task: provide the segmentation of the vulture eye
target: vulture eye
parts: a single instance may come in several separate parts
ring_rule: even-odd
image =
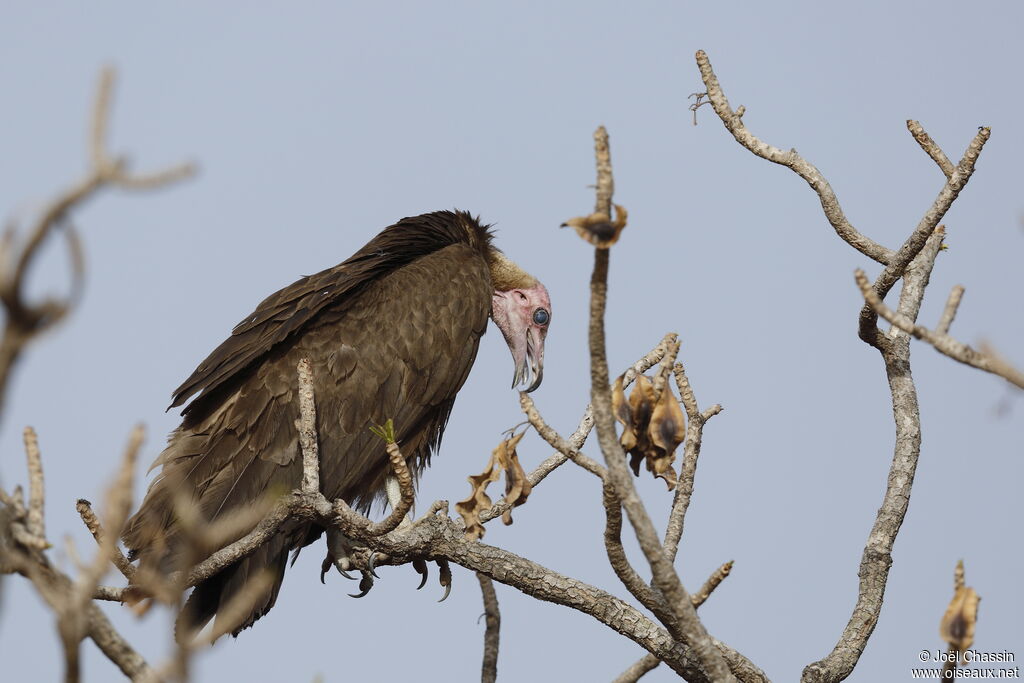
[[[542,326],[546,325],[549,321],[550,315],[546,309],[542,308],[537,308],[533,314],[533,322],[538,325]]]

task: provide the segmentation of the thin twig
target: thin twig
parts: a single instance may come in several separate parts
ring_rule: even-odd
[[[965,290],[962,285],[955,285],[952,289],[950,293],[941,316],[934,331],[938,334],[947,334],[954,320]]]
[[[530,423],[545,441],[574,463],[603,480],[607,478],[607,469],[573,447],[571,443],[559,434],[545,422],[537,409],[531,396],[525,392],[520,391],[520,404]]]
[[[635,683],[647,673],[653,670],[659,666],[661,661],[654,656],[648,653],[635,662],[614,679],[612,683]]]
[[[731,560],[722,565],[713,572],[702,586],[700,590],[690,596],[695,608],[700,607],[709,598],[711,594],[729,575],[732,569],[734,562]]]
[[[98,544],[103,545],[105,533],[99,520],[92,509],[90,501],[83,499],[79,499],[76,504],[76,509],[84,523]],[[131,581],[136,571],[136,567],[130,563],[118,546],[114,544],[112,550],[112,562],[127,580]]]
[[[955,170],[955,167],[940,147],[928,134],[924,129],[920,122],[912,119],[906,122],[907,128],[914,138],[922,148],[936,163],[947,178],[951,177]]]
[[[684,445],[683,461],[665,533],[664,548],[670,561],[674,561],[684,528],[685,516],[693,494],[695,475],[702,444],[703,429],[708,419],[723,409],[717,403],[704,413],[700,412],[694,393],[681,363],[675,363],[673,374],[684,406],[687,412],[688,421]]]

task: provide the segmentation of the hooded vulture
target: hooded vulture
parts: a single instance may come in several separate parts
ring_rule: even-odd
[[[297,431],[297,363],[306,356],[313,367],[321,461],[321,491],[329,499],[341,498],[365,513],[383,495],[390,466],[384,443],[369,428],[390,418],[411,470],[418,475],[439,445],[454,402],[472,367],[489,316],[501,331],[516,364],[513,385],[533,390],[541,383],[545,338],[552,313],[546,288],[493,247],[491,231],[466,212],[441,211],[403,219],[384,230],[344,263],[299,280],[265,299],[173,394],[172,408],[191,400],[181,413],[185,417],[152,467],[162,466],[139,510],[128,522],[122,539],[141,567],[163,574],[187,567],[190,550],[174,511],[183,499],[202,520],[213,521],[300,486],[302,463]],[[274,606],[290,552],[317,540],[323,529],[286,523],[280,532],[258,550],[195,587],[179,617],[178,634],[194,633],[226,606],[251,577],[269,569],[273,581],[232,634],[249,626]]]

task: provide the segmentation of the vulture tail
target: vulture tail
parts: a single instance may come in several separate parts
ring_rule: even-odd
[[[277,535],[250,555],[229,566],[214,576],[196,586],[177,618],[175,625],[175,638],[180,643],[189,642],[213,618],[213,637],[217,638],[227,633],[237,636],[239,632],[250,626],[274,606],[283,580],[289,549],[285,536]]]

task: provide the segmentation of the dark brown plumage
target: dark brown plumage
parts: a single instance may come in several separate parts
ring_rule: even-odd
[[[181,496],[208,521],[298,487],[302,472],[295,422],[298,417],[296,364],[308,356],[314,371],[321,458],[321,490],[328,499],[341,498],[364,512],[382,493],[389,465],[384,445],[367,427],[393,419],[398,439],[413,471],[420,472],[439,443],[456,395],[467,378],[491,310],[517,362],[517,377],[539,383],[550,304],[543,286],[494,249],[489,231],[467,213],[443,211],[405,219],[387,228],[342,264],[299,280],[264,300],[174,393],[172,408],[186,403],[183,424],[170,435],[168,445],[155,464],[163,467],[122,537],[143,566],[166,574],[189,562],[174,513],[175,497]],[[201,627],[258,571],[271,569],[274,583],[234,633],[252,624],[275,604],[289,551],[315,541],[322,529],[288,525],[262,548],[194,589],[179,620],[179,636]]]

